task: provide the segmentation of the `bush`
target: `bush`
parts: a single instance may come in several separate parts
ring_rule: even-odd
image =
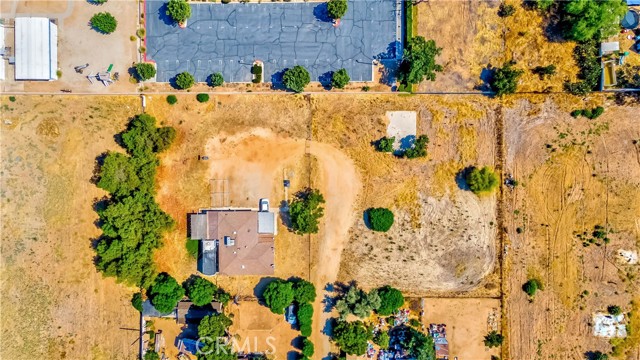
[[[584,95],[596,89],[600,80],[601,70],[601,66],[598,54],[598,44],[593,40],[589,40],[584,42],[578,43],[574,50],[573,56],[579,68],[579,71],[577,76],[580,81],[573,83],[565,83],[564,86],[565,90],[575,95]]]
[[[254,64],[251,69],[251,73],[255,76],[254,77],[252,81],[254,83],[261,83],[262,81],[262,76],[263,70],[262,66],[258,64]]]
[[[218,87],[223,85],[224,84],[224,80],[222,74],[218,72],[219,73],[214,73],[210,75],[210,82],[209,82],[211,87]]]
[[[199,254],[199,242],[200,241],[196,240],[187,239],[185,244],[186,246],[187,252],[193,259],[197,259],[197,258]]]
[[[388,231],[394,222],[394,214],[389,210],[385,208],[371,208],[367,210],[367,214],[371,229],[375,231],[384,232]]]
[[[315,286],[311,283],[305,280],[300,280],[293,284],[294,296],[294,300],[300,304],[305,303],[314,303],[316,296],[316,291]]]
[[[421,157],[423,157],[427,155],[426,147],[429,142],[429,138],[425,135],[420,135],[414,142],[410,148],[405,150],[403,156],[410,159]]]
[[[90,23],[93,28],[100,32],[105,34],[109,34],[115,31],[117,27],[117,20],[110,13],[106,12],[101,12],[96,14],[90,19]]]
[[[372,339],[371,331],[369,331],[361,321],[349,322],[343,321],[339,321],[337,325],[333,329],[332,340],[339,346],[341,350],[348,354],[360,356],[366,352],[367,346],[367,342]]]
[[[332,19],[339,19],[343,17],[345,15],[348,8],[347,0],[329,0],[327,4],[327,8],[328,14]]]
[[[175,21],[179,23],[184,23],[191,15],[191,9],[188,3],[184,0],[169,0],[167,7],[166,15],[168,15]]]
[[[497,174],[489,168],[485,166],[482,169],[474,168],[467,172],[466,177],[466,182],[472,192],[478,194],[491,192],[498,186],[499,180]]]
[[[418,329],[422,327],[422,323],[417,319],[412,318],[412,319],[409,320],[409,324],[410,326],[415,328]]]
[[[303,88],[310,83],[310,74],[303,66],[297,65],[292,68],[287,69],[284,73],[283,78],[283,83],[287,89],[296,92],[301,92],[305,89]]]
[[[305,337],[303,340],[302,351],[303,356],[307,357],[309,358],[313,356],[314,352],[314,345],[309,339]]]
[[[192,87],[195,83],[195,79],[193,75],[188,72],[183,72],[179,74],[178,74],[175,79],[176,86],[180,89],[188,89]]]
[[[319,220],[323,215],[323,209],[321,206],[325,201],[321,193],[315,189],[307,189],[297,193],[294,200],[290,203],[289,213],[291,220],[292,229],[299,234],[304,234],[317,233]]]
[[[268,284],[263,295],[266,304],[274,314],[284,314],[284,309],[293,302],[294,296],[293,283],[278,279]]]
[[[541,281],[537,279],[530,279],[522,286],[522,290],[526,293],[531,297],[535,296],[535,295],[538,290],[543,290],[543,285]]]
[[[350,82],[350,78],[346,70],[347,69],[342,68],[332,73],[332,75],[331,86],[335,88],[342,89]]]
[[[576,118],[580,116],[582,116],[583,112],[583,110],[579,109],[575,109],[577,110],[573,110],[570,114],[572,117]]]
[[[150,63],[137,63],[135,66],[136,73],[136,77],[141,81],[145,81],[152,78],[156,75],[156,69],[154,65]]]
[[[212,302],[214,294],[217,292],[217,288],[214,284],[207,280],[201,277],[197,276],[193,276],[185,282],[183,286],[186,290],[186,295],[190,298],[194,305],[199,306],[203,306]]]
[[[174,95],[168,95],[166,99],[169,104],[172,105],[176,104],[178,101],[177,97]]]
[[[9,96],[9,100],[10,102],[14,102],[16,101],[16,97],[14,96]]]
[[[442,49],[437,47],[434,40],[426,40],[421,36],[417,36],[409,40],[409,41],[404,51],[402,63],[400,65],[398,77],[401,83],[406,85],[411,84],[418,84],[425,78],[430,81],[435,81],[436,77],[436,72],[441,72],[443,69],[441,65],[437,64],[435,58],[441,54]]]
[[[160,358],[159,354],[156,352],[152,350],[149,350],[145,353],[144,360],[159,360]]]
[[[392,314],[404,305],[404,298],[401,292],[394,288],[387,285],[378,289],[378,294],[380,297],[380,305],[377,309],[377,313],[382,316],[387,316]]]
[[[521,70],[513,69],[513,62],[506,62],[502,68],[496,68],[490,83],[491,88],[496,94],[496,96],[502,96],[506,94],[511,94],[516,92],[517,88],[517,84],[520,77],[524,72]]]
[[[502,3],[499,8],[498,15],[499,16],[505,18],[503,17],[508,17],[513,15],[515,12],[515,8],[513,5],[507,4]]]
[[[607,307],[607,309],[608,313],[615,316],[620,315],[622,312],[620,307],[616,305],[611,305]]]
[[[303,303],[298,306],[297,315],[298,320],[300,327],[301,335],[307,337],[311,336],[312,329],[313,307],[310,303]]]
[[[139,312],[142,312],[143,310],[142,304],[143,302],[141,293],[134,293],[132,297],[131,302],[132,306]]]
[[[592,117],[589,119],[595,119],[602,115],[604,112],[604,108],[600,106],[594,108],[592,112]]]
[[[164,314],[172,312],[180,300],[184,297],[185,293],[184,289],[179,285],[175,279],[166,273],[161,273],[155,280],[149,291],[149,296],[151,302],[158,312]]]
[[[532,71],[533,73],[538,75],[541,80],[548,76],[554,75],[556,72],[556,66],[552,64],[553,65],[543,66],[539,66],[535,67]]]
[[[392,152],[393,150],[393,145],[395,141],[395,137],[384,137],[380,139],[375,143],[375,145],[376,149],[381,152]]]
[[[387,331],[380,330],[374,337],[373,339],[374,343],[378,345],[382,349],[387,349],[389,346],[390,338]]]
[[[504,339],[502,335],[498,333],[495,330],[490,332],[484,337],[484,345],[490,348],[494,347],[498,347],[502,344],[503,340]]]
[[[197,102],[204,103],[209,101],[209,95],[205,93],[200,93],[196,95]]]

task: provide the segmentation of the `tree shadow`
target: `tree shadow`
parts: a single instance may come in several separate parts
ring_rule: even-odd
[[[164,24],[170,26],[177,26],[177,24],[173,18],[167,14],[167,3],[164,3],[158,10],[158,18],[163,21]]]
[[[339,358],[339,354],[333,352],[329,352],[327,355],[322,358],[322,360],[337,360]]]
[[[400,62],[395,59],[383,59],[379,61],[383,66],[380,72],[381,72],[380,83],[385,85],[394,87],[397,81]]]
[[[108,154],[108,152],[104,152],[100,154],[95,158],[94,167],[90,181],[92,184],[97,185],[97,184],[100,179],[100,175],[101,169]]]
[[[333,22],[333,20],[329,15],[327,4],[326,2],[323,2],[314,7],[313,12],[314,15],[317,20],[323,22]]]
[[[291,232],[292,230],[292,223],[289,211],[289,204],[286,200],[282,200],[279,207],[279,215],[283,225],[288,228]]]
[[[381,60],[398,59],[402,48],[402,44],[398,41],[394,41],[390,43],[389,43],[385,51],[374,56],[374,59]]]
[[[270,283],[279,279],[275,277],[263,277],[254,288],[253,293],[254,295],[258,300],[261,305],[265,306],[263,295],[266,288]]]
[[[323,312],[326,313],[330,313],[334,307],[336,299],[332,296],[325,293],[323,301],[322,299],[323,308]]]
[[[369,212],[374,208],[369,208],[363,211],[363,221],[366,227],[371,230],[372,228],[371,222],[370,221],[370,217]]]
[[[302,355],[297,351],[292,351],[294,350],[287,352],[287,360],[298,360],[302,358]]]
[[[298,336],[291,340],[291,342],[290,345],[297,349],[302,350],[303,346],[303,342],[304,338],[303,336]]]
[[[103,2],[96,0],[86,0],[87,3],[91,5],[98,6],[102,5],[107,1],[101,1]]]
[[[334,336],[333,335],[333,329],[336,324],[336,319],[334,318],[328,318],[325,323],[322,329],[322,333],[327,336],[330,337]]]
[[[284,73],[289,69],[287,68],[284,69],[271,75],[271,89],[276,90],[287,90],[283,83],[283,79]]]
[[[469,166],[467,167],[466,167],[461,170],[456,174],[455,181],[459,189],[466,191],[470,191],[470,189],[467,183],[466,178],[469,173],[475,169],[475,167],[473,166]]]
[[[598,351],[588,351],[584,353],[586,360],[597,360],[602,358],[602,352]]]
[[[414,135],[408,135],[400,139],[400,145],[398,149],[393,152],[394,155],[399,157],[403,156],[406,150],[411,149],[414,145],[416,140],[416,136]]]
[[[334,72],[332,71],[328,71],[318,76],[318,80],[325,90],[330,90],[332,89],[332,85],[331,85]]]
[[[474,90],[483,91],[488,91],[492,90],[490,85],[493,78],[495,72],[495,68],[491,65],[493,64],[488,64],[487,66],[482,69],[479,78],[482,82],[479,84],[474,86]]]

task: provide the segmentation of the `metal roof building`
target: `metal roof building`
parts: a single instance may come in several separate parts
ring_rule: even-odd
[[[41,17],[20,17],[15,19],[15,80],[53,80],[57,79],[56,71],[58,66],[57,51],[57,25],[53,23],[50,19]]]

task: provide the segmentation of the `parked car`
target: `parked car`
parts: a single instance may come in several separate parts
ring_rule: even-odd
[[[285,310],[285,314],[284,314],[286,321],[292,325],[296,325],[297,323],[297,317],[295,313],[295,308],[293,304],[292,304]]]
[[[268,212],[269,210],[269,200],[264,198],[259,200],[259,211],[262,212]]]

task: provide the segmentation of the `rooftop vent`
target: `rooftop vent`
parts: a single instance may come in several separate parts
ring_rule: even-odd
[[[224,236],[224,242],[225,246],[234,246],[235,244],[235,239],[234,239],[229,236]]]

